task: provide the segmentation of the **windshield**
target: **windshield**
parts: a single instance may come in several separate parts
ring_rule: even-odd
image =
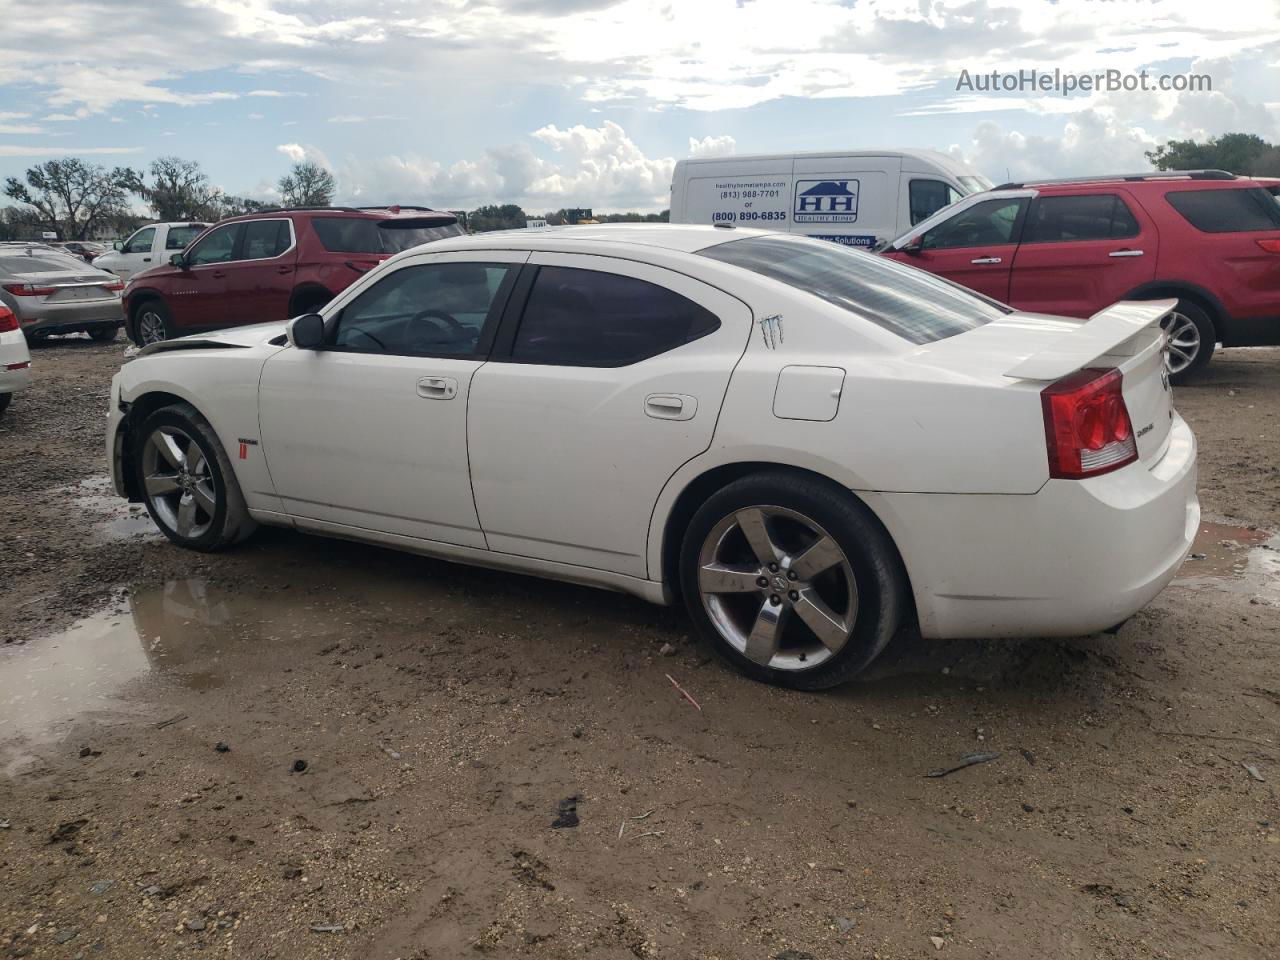
[[[352,217],[317,217],[311,222],[324,248],[331,252],[375,254],[394,254],[434,240],[462,235],[463,231],[456,222],[442,223],[440,218],[422,219],[404,219],[384,221]]]
[[[966,195],[970,195],[992,189],[994,185],[991,181],[984,177],[979,175],[962,175],[957,178]]]
[[[789,235],[771,235],[728,242],[699,251],[700,255],[746,269],[807,292],[892,332],[914,344],[929,343],[979,327],[1012,311],[934,275],[838,244]]]

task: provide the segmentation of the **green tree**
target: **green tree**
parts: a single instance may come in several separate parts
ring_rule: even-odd
[[[275,206],[274,204],[250,198],[226,194],[220,194],[211,212],[211,219],[222,219],[261,211]]]
[[[1272,146],[1271,148],[1261,153],[1253,161],[1248,173],[1256,176],[1275,177],[1280,177],[1280,146]]]
[[[1275,148],[1256,134],[1238,133],[1229,133],[1216,137],[1212,137],[1203,143],[1193,140],[1172,140],[1145,154],[1148,160],[1159,170],[1220,169],[1239,174],[1257,173],[1253,168],[1260,156]]]
[[[165,156],[153,161],[150,166],[151,184],[143,184],[139,192],[151,207],[157,219],[163,221],[200,220],[213,218],[222,199],[221,190],[210,185],[207,175],[203,172],[198,162],[184,160],[175,156]]]
[[[301,161],[294,164],[289,174],[282,177],[278,184],[284,206],[313,207],[322,207],[331,205],[335,189],[335,179],[332,173],[318,164],[311,161]]]
[[[24,181],[12,176],[5,180],[4,194],[28,207],[40,229],[55,232],[59,240],[86,240],[95,229],[110,218],[128,212],[128,196],[141,190],[142,174],[128,167],[105,168],[74,157],[68,157],[33,166],[26,171]]]
[[[475,232],[483,232],[506,229],[524,228],[528,216],[520,206],[512,204],[482,206],[467,214],[467,225]]]

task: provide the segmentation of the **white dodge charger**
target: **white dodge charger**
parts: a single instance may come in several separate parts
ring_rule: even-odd
[[[402,253],[369,273],[317,314],[160,343],[146,348],[112,382],[107,443],[118,493],[145,504],[162,532],[180,546],[210,551],[244,539],[261,523],[372,542],[433,556],[627,591],[662,604],[682,599],[698,628],[731,663],[752,677],[803,688],[827,688],[861,671],[908,621],[929,637],[1084,635],[1117,625],[1149,602],[1174,575],[1198,527],[1194,436],[1172,407],[1159,322],[1172,302],[1120,303],[1085,321],[1018,313],[924,272],[823,241],[733,228],[619,225],[487,234],[443,240]]]

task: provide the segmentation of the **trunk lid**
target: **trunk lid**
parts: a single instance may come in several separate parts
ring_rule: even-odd
[[[1165,336],[1159,324],[1175,303],[1173,300],[1143,302],[1121,301],[1085,320],[1020,313],[1013,313],[971,331],[930,344],[920,349],[920,358],[954,372],[1038,393],[1047,385],[1083,368],[1118,368],[1122,376],[1122,392],[1133,428],[1140,462],[1151,465],[1164,455],[1172,423],[1172,394],[1165,367]]]

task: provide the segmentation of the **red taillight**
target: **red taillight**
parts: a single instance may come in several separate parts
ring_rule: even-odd
[[[10,364],[6,365],[5,369],[11,371],[26,369],[30,367],[30,360],[18,363]]]
[[[16,296],[47,296],[52,294],[56,291],[54,287],[42,287],[27,283],[4,284],[3,289]]]
[[[105,290],[112,292],[118,292],[123,290],[125,285],[123,282],[117,281],[116,282],[108,283],[102,285]]]
[[[1122,376],[1119,370],[1082,369],[1048,386],[1041,393],[1051,478],[1081,479],[1110,472],[1137,460],[1137,448],[1130,418],[1122,394]]]
[[[1280,239],[1257,239],[1256,242],[1265,252],[1276,254],[1280,254]]]
[[[16,317],[13,312],[0,305],[0,333],[14,331],[19,329],[19,325]]]

